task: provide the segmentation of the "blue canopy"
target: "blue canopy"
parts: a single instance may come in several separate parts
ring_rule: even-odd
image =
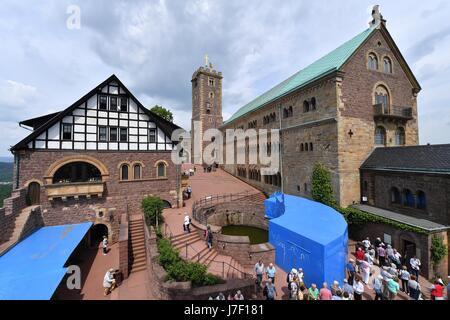
[[[265,201],[266,217],[275,217],[269,221],[269,241],[276,249],[276,264],[287,272],[294,268],[302,267],[305,274],[305,282],[309,285],[314,282],[320,286],[324,281],[331,283],[335,280],[342,281],[345,276],[345,266],[348,250],[347,246],[348,236],[347,223],[341,214],[333,209],[320,203],[303,198],[287,195],[274,194],[271,198]]]
[[[43,227],[13,247],[0,258],[0,300],[49,300],[57,288],[64,276],[66,272],[65,264],[72,253],[92,226],[91,222],[78,224]]]

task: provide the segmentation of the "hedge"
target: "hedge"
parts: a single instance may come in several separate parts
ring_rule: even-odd
[[[178,251],[173,248],[169,240],[160,238],[158,239],[159,263],[166,271],[170,280],[178,281],[180,282],[191,281],[193,286],[205,286],[223,283],[224,281],[220,278],[207,272],[207,266],[197,263],[187,262],[180,258]]]

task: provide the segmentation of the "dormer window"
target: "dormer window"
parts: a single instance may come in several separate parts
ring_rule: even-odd
[[[107,110],[107,96],[101,95],[99,98],[99,109],[102,110]]]
[[[62,127],[62,132],[63,130],[62,136],[63,140],[72,140],[72,124],[63,124]]]

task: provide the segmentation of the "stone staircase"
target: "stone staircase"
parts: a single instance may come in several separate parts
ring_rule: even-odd
[[[171,238],[172,246],[179,251],[181,258],[187,261],[196,262],[207,266],[209,272],[225,279],[243,279],[247,271],[232,257],[223,255],[213,248],[209,249],[204,239],[195,230],[190,233],[186,233],[177,235]]]
[[[145,240],[144,221],[141,215],[136,217],[131,217],[129,223],[129,230],[131,247],[130,258],[130,263],[131,267],[129,272],[132,273],[144,270],[147,268],[147,257],[146,253]]]
[[[27,230],[25,230],[26,224],[33,210],[40,206],[30,206],[23,209],[20,214],[16,216],[14,230],[9,240],[4,243],[0,245],[0,256],[4,253],[15,244],[20,241],[23,237],[27,235]]]

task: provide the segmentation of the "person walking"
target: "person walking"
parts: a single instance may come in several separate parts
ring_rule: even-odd
[[[319,299],[322,300],[332,300],[332,295],[333,297],[331,290],[328,289],[328,286],[326,282],[324,282],[322,288],[320,290],[319,295]]]
[[[414,257],[410,259],[411,273],[416,277],[417,281],[419,281],[419,277],[420,271],[421,263],[420,259],[417,258],[417,256],[412,256]]]
[[[385,266],[386,260],[386,252],[384,248],[384,244],[382,243],[381,243],[377,250],[378,255],[379,265],[381,267]]]
[[[353,285],[355,274],[356,273],[355,262],[353,259],[350,259],[346,266],[347,275],[348,283],[351,285]]]
[[[364,262],[365,257],[365,253],[359,246],[355,254],[356,262],[356,271],[359,272],[361,271],[361,264],[363,260]]]
[[[363,246],[364,244],[365,250],[366,251],[368,251],[371,245],[370,239],[368,236],[366,239],[362,241]]]
[[[370,263],[364,260],[363,260],[360,265],[362,280],[365,284],[369,284],[370,277],[371,271],[371,267]]]
[[[188,231],[186,232],[190,233],[190,226],[191,220],[188,214],[189,213],[185,213],[184,222],[184,231]]]
[[[357,300],[362,300],[362,296],[364,292],[364,284],[362,281],[361,277],[358,275],[355,279],[353,286],[354,292],[354,299]]]
[[[443,280],[439,278],[435,282],[433,286],[432,284],[431,290],[431,294],[432,300],[444,300],[444,285]]]
[[[208,226],[206,232],[206,239],[209,250],[213,249],[212,248],[213,240],[213,234],[210,226]]]
[[[267,269],[266,270],[266,275],[270,282],[271,279],[272,281],[272,283],[275,284],[276,269],[273,264],[274,263],[270,263]]]
[[[304,273],[302,268],[299,268],[297,274],[298,281],[299,285],[305,284],[304,283]]]
[[[276,295],[277,297],[277,291],[274,282],[273,278],[269,278],[269,281],[265,284],[264,293],[266,300],[275,300]]]
[[[103,254],[103,255],[107,255],[108,249],[108,241],[107,236],[103,236],[102,244]]]
[[[413,275],[411,275],[410,279],[408,282],[408,289],[410,297],[415,300],[419,300],[421,293],[421,288],[419,282],[416,281],[416,277]]]
[[[408,294],[409,294],[409,290],[408,283],[411,278],[410,274],[408,271],[406,266],[403,266],[401,270],[399,272],[399,277],[402,283],[402,291]]]
[[[383,297],[383,276],[381,275],[377,275],[379,276],[375,277],[372,283],[374,292],[375,292],[375,296],[374,300],[376,301],[379,300],[384,300]]]
[[[257,292],[262,286],[262,282],[264,270],[264,265],[261,259],[255,264],[254,269],[254,271],[256,276],[256,280],[255,282]]]

